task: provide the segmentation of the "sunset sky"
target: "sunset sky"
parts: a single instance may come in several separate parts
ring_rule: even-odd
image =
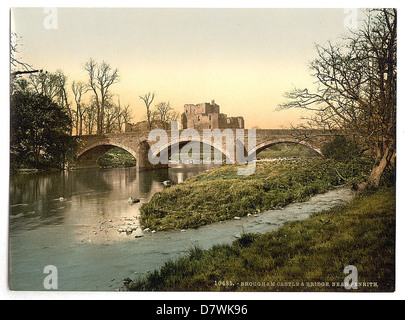
[[[349,32],[344,23],[347,15],[343,9],[57,9],[57,29],[46,29],[43,24],[48,15],[41,8],[11,9],[11,28],[22,38],[18,57],[36,68],[54,72],[60,68],[69,77],[69,81],[78,80],[87,81],[83,65],[89,58],[107,62],[113,67],[119,69],[120,82],[112,87],[115,101],[120,97],[121,104],[130,105],[135,122],[145,119],[145,107],[139,96],[150,91],[157,93],[155,102],[170,101],[177,111],[182,112],[184,104],[188,104],[215,101],[221,106],[221,111],[231,116],[244,116],[247,127],[276,128],[287,127],[298,122],[302,113],[296,110],[286,111],[277,111],[277,106],[285,100],[282,94],[295,88],[310,88],[314,81],[308,69],[309,62],[316,57],[315,43],[324,45],[328,40],[336,41]]]

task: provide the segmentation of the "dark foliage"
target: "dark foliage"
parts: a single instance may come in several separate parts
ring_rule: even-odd
[[[46,167],[63,168],[69,157],[72,157],[75,144],[74,140],[70,135],[71,118],[66,111],[48,97],[31,91],[24,87],[19,90],[15,90],[11,97],[11,118],[10,149],[11,165],[13,169],[24,168],[34,168],[38,169]]]

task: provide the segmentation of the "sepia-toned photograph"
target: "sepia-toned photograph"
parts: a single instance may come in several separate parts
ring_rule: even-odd
[[[8,286],[11,292],[182,292],[392,293],[396,291],[397,79],[397,8],[391,8],[120,8],[64,8],[10,7],[9,143]],[[187,316],[194,310],[172,309],[166,305],[155,313]],[[220,310],[205,308],[200,314],[217,314]],[[232,313],[246,314],[242,305]]]

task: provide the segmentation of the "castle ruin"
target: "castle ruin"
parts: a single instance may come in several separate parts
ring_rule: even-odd
[[[194,129],[198,130],[207,129],[245,129],[244,117],[228,117],[226,114],[220,113],[220,106],[216,104],[214,100],[210,103],[201,103],[196,105],[192,104],[186,104],[184,107],[184,112],[181,117],[181,124],[183,129]]]

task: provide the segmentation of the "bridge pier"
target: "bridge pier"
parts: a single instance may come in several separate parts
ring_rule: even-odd
[[[78,137],[79,143],[77,154],[76,168],[89,168],[98,167],[98,159],[105,153],[111,149],[117,147],[124,149],[133,155],[137,161],[137,169],[142,170],[165,169],[170,165],[160,163],[155,165],[150,162],[148,157],[150,148],[157,141],[153,139],[150,141],[148,130],[140,132],[84,136]],[[262,129],[255,132],[256,140],[254,146],[250,146],[249,139],[249,130],[244,130],[244,137],[245,157],[249,158],[275,144],[284,143],[292,143],[304,145],[316,151],[321,155],[320,147],[326,142],[330,141],[336,134],[326,133],[320,130],[310,130],[305,132],[306,136],[310,137],[309,141],[297,139],[295,131],[291,130],[275,129]],[[229,137],[233,132],[234,139],[241,133],[234,130],[229,135],[229,131],[225,134],[219,130],[212,132],[207,141],[205,135],[205,130],[195,130],[196,134],[191,138],[190,133],[183,135],[177,132],[166,131],[168,141],[164,144],[160,150],[166,150],[167,153],[176,144],[181,146],[186,144],[191,141],[196,141],[194,136],[199,135],[199,141],[210,145],[215,148],[216,144],[215,141],[222,141],[222,147],[216,148],[220,151],[233,163],[237,163],[236,153],[227,152]],[[235,149],[235,140],[233,141],[234,145]]]
[[[168,169],[170,165],[166,164],[152,164],[149,160],[149,154],[150,146],[148,142],[147,141],[143,141],[139,143],[137,153],[137,169],[141,171],[160,169]]]

